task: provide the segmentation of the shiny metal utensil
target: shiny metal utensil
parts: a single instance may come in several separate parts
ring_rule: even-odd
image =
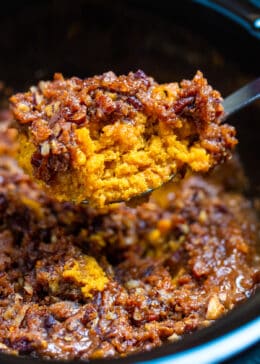
[[[260,98],[260,78],[258,78],[244,86],[230,95],[224,99],[223,104],[225,113],[223,119],[225,120],[231,115]]]

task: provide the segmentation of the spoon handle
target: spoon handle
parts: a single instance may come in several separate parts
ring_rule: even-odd
[[[250,104],[256,100],[260,98],[260,78],[255,79],[255,80],[241,88],[232,94],[225,98],[223,104],[225,112],[224,119],[225,119],[242,108]]]

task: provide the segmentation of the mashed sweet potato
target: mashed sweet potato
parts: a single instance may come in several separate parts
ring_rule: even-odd
[[[81,204],[77,205],[67,202],[59,202],[48,195],[21,170],[12,156],[17,148],[13,140],[15,133],[0,121],[0,352],[15,355],[27,355],[28,359],[90,360],[96,358],[121,358],[133,353],[148,351],[165,343],[172,342],[207,326],[253,295],[259,284],[258,219],[250,201],[239,191],[244,179],[239,166],[234,158],[210,176],[193,176],[167,186],[153,194],[149,202],[132,209],[123,203],[107,206],[103,209],[96,209]]]
[[[53,196],[62,201],[73,201],[77,203],[87,199],[92,205],[101,207],[109,203],[123,200],[127,201],[145,191],[159,187],[171,177],[182,174],[188,169],[205,172],[215,165],[227,159],[230,155],[230,151],[236,143],[234,127],[220,123],[223,112],[220,93],[210,87],[200,71],[190,82],[185,80],[180,83],[158,84],[153,78],[146,76],[141,70],[124,76],[117,76],[111,72],[83,80],[75,77],[65,80],[61,74],[56,74],[53,81],[40,82],[37,87],[31,87],[28,92],[17,94],[11,97],[11,108],[19,131],[20,151],[18,161],[25,171],[32,176]]]

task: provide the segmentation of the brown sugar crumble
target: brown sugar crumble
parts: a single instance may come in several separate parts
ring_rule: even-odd
[[[259,254],[256,249],[258,232],[256,215],[249,201],[231,185],[234,157],[224,171],[225,164],[210,178],[194,176],[160,190],[159,198],[154,194],[150,200],[134,209],[122,204],[112,205],[100,210],[67,202],[58,202],[43,191],[18,166],[12,155],[12,139],[15,135],[0,123],[0,171],[0,352],[51,359],[88,359],[104,357],[121,357],[135,352],[150,350],[167,342],[176,340],[210,324],[254,293],[259,281]],[[9,154],[5,154],[7,141]]]
[[[159,84],[140,70],[135,73],[131,72],[127,75],[117,76],[112,72],[82,80],[75,77],[65,80],[61,74],[55,74],[53,81],[42,81],[36,86],[31,87],[28,92],[17,94],[11,97],[11,108],[19,132],[20,152],[17,157],[21,167],[41,185],[48,192],[60,201],[72,201],[78,203],[86,199],[94,206],[101,207],[114,201],[126,201],[148,190],[159,187],[173,176],[183,175],[186,169],[206,172],[215,165],[224,161],[230,156],[230,152],[237,142],[234,127],[221,123],[223,109],[219,92],[211,88],[199,70],[192,81],[184,80],[180,83]]]

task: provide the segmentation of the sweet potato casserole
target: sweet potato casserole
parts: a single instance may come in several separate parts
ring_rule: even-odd
[[[107,201],[119,199],[113,187],[129,179],[123,198],[129,198],[135,188],[152,187],[163,181],[165,174],[169,174],[167,163],[171,161],[171,174],[186,166],[196,171],[204,171],[228,157],[236,141],[233,127],[219,123],[222,112],[219,93],[210,88],[199,72],[192,81],[183,81],[180,87],[176,84],[159,85],[140,72],[119,78],[111,73],[83,81],[76,78],[65,80],[59,75],[51,82],[44,82],[27,93],[12,97],[12,111],[19,124],[18,135],[21,149],[17,158],[17,131],[11,128],[12,120],[0,121],[0,350],[8,354],[60,359],[83,359],[124,356],[134,352],[150,350],[164,343],[181,339],[184,334],[191,333],[210,324],[253,294],[259,282],[259,254],[256,248],[258,231],[256,214],[250,201],[243,196],[237,185],[241,171],[235,159],[222,166],[210,176],[193,175],[166,186],[152,195],[149,201],[133,208],[121,203],[104,206]],[[93,205],[103,205],[102,209],[57,199],[81,201],[92,196]],[[132,176],[137,176],[144,182],[140,186]],[[152,171],[148,179],[145,170]],[[15,158],[29,175],[19,167]],[[144,96],[150,86],[149,97]],[[84,100],[79,103],[79,93]]]
[[[79,202],[86,200],[99,207],[114,201],[125,201],[145,191],[159,187],[173,176],[184,173],[186,167],[194,171],[205,171],[224,160],[230,155],[230,151],[236,143],[234,127],[220,123],[223,112],[220,94],[209,86],[199,71],[192,81],[185,80],[180,83],[159,84],[140,71],[117,77],[113,72],[82,80],[76,77],[65,80],[61,74],[56,74],[54,81],[40,82],[37,87],[33,87],[26,93],[14,95],[11,99],[12,110],[18,125],[21,149],[18,158],[20,164],[28,174],[33,175],[43,187],[59,200]]]

